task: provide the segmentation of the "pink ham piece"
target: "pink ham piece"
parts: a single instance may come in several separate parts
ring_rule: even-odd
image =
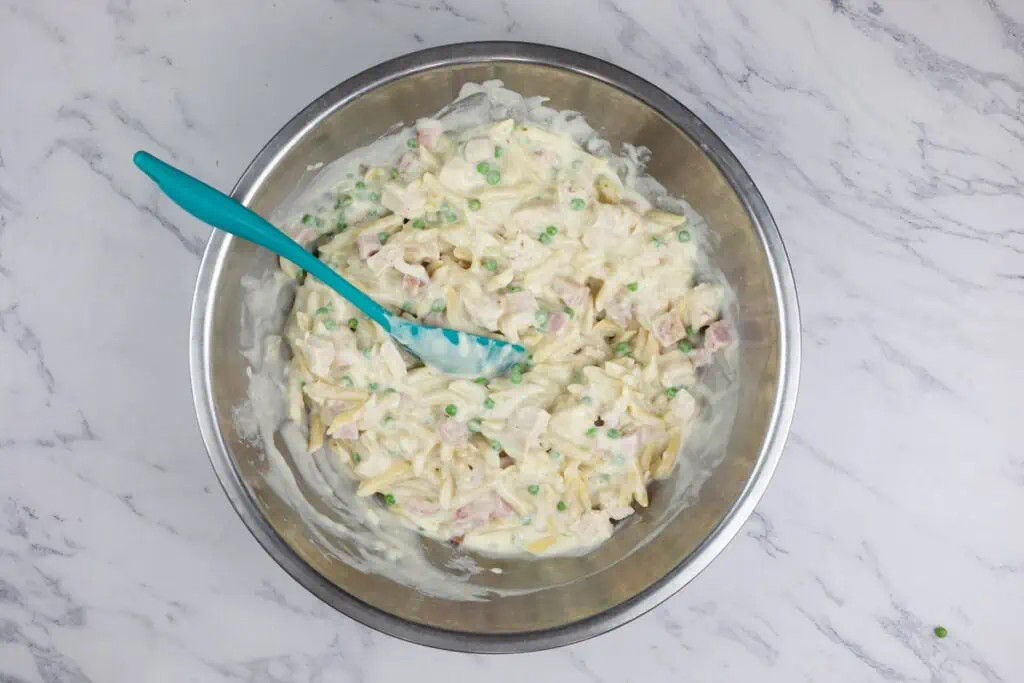
[[[454,515],[454,520],[451,526],[455,535],[459,536],[482,526],[493,520],[502,518],[512,514],[513,510],[497,493],[492,492],[480,498],[457,509]]]
[[[377,253],[383,247],[378,234],[364,231],[357,239],[357,245],[360,258],[365,260]]]
[[[621,327],[626,328],[634,316],[634,307],[632,303],[622,298],[614,299],[608,303],[605,310],[607,317],[617,324]]]
[[[424,120],[416,124],[416,137],[418,144],[431,151],[435,150],[443,132],[443,128],[440,122],[432,120]]]
[[[399,159],[397,166],[399,170],[404,171],[408,170],[416,161],[418,157],[414,152],[410,151],[403,154]]]
[[[313,228],[304,226],[302,229],[292,236],[296,242],[305,247],[314,241],[320,232]]]
[[[727,323],[721,320],[711,324],[705,331],[704,340],[704,348],[709,353],[713,353],[718,350],[727,346],[732,342],[732,333]]]
[[[423,288],[426,283],[419,278],[409,275],[404,275],[402,281],[403,285],[403,289],[410,297],[418,297],[421,293]]]
[[[556,334],[564,328],[569,319],[569,315],[564,312],[555,312],[550,314],[547,320],[548,333],[552,334]]]
[[[652,324],[652,333],[662,346],[670,346],[682,339],[685,334],[685,328],[680,318],[674,312],[670,311],[655,318]]]
[[[568,306],[575,308],[579,308],[583,306],[589,293],[589,289],[584,285],[574,283],[564,278],[558,278],[552,283],[552,288],[555,294]]]
[[[469,431],[466,423],[460,421],[454,418],[448,418],[439,429],[439,433],[443,442],[453,446],[466,446],[469,436]]]
[[[359,430],[356,422],[350,422],[343,425],[333,432],[330,435],[340,440],[351,441],[359,439]]]

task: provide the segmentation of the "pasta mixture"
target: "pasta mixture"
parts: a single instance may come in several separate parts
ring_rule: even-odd
[[[732,343],[733,332],[720,317],[723,288],[694,280],[698,252],[686,217],[654,208],[612,157],[591,154],[568,134],[511,118],[451,130],[436,119],[423,120],[399,135],[401,147],[388,164],[359,166],[330,193],[330,201],[293,221],[288,232],[383,306],[422,322],[521,342],[531,359],[499,378],[456,378],[422,365],[338,295],[309,276],[300,284],[284,335],[293,353],[288,374],[289,419],[308,426],[309,452],[327,447],[358,483],[358,496],[377,496],[382,506],[425,535],[489,552],[546,555],[584,550],[608,538],[615,523],[648,503],[648,482],[669,475],[699,406],[692,392],[699,368],[710,363],[716,351]],[[290,277],[303,278],[292,264],[281,263]]]

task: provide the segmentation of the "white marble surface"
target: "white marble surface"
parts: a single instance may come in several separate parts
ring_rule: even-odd
[[[1021,451],[1024,315],[1024,4],[1019,0],[774,0],[770,2],[655,0],[350,0],[346,1],[0,0],[0,681],[251,681],[255,682],[447,680],[521,681],[1018,681],[1024,679],[1024,456]],[[195,426],[187,371],[186,330],[193,278],[208,230],[175,210],[129,164],[132,151],[147,147],[226,189],[283,121],[328,87],[376,62],[422,46],[503,37],[552,43],[602,56],[647,77],[691,107],[726,140],[749,170],[773,209],[792,257],[804,310],[804,373],[794,432],[773,485],[740,536],[700,578],[651,614],[594,641],[552,652],[496,658],[434,652],[371,632],[320,604],[281,572],[244,529],[218,487]],[[931,635],[937,623],[950,629],[944,641]]]

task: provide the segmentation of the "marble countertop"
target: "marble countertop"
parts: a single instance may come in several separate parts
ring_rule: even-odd
[[[427,679],[507,681],[899,681],[1010,682],[1024,679],[1024,457],[1021,450],[1024,310],[1024,4],[1010,0],[781,0],[766,2],[671,0],[279,0],[62,2],[58,0],[0,0],[0,626],[0,682],[113,681],[390,681]],[[377,62],[424,46],[494,37],[546,42],[601,56],[647,77],[697,112],[733,149],[764,193],[787,242],[801,296],[805,348],[800,400],[791,439],[773,484],[739,537],[696,581],[656,610],[609,635],[557,651],[498,658],[436,652],[372,632],[322,605],[284,574],[244,529],[217,484],[195,425],[187,367],[187,322],[194,277],[208,230],[175,209],[130,165],[131,152],[146,147],[223,188],[230,187],[262,144],[298,109],[335,83]]]

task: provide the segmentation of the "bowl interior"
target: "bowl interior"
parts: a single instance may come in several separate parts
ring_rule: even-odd
[[[339,102],[323,104],[290,145],[281,148],[261,170],[243,199],[260,214],[271,216],[311,179],[310,165],[329,162],[376,139],[397,122],[409,123],[434,113],[454,99],[463,83],[497,79],[524,95],[545,95],[553,108],[576,110],[618,149],[625,142],[645,146],[654,152],[648,170],[674,195],[685,197],[709,224],[711,257],[735,290],[737,305],[732,314],[741,333],[742,351],[728,378],[738,388],[732,405],[712,406],[725,415],[714,437],[690,444],[686,457],[692,462],[720,462],[698,492],[686,474],[654,485],[650,506],[622,525],[608,542],[585,556],[528,561],[504,560],[481,562],[503,573],[482,572],[469,580],[478,587],[515,588],[519,593],[497,595],[481,602],[431,596],[389,578],[355,569],[344,557],[345,540],[336,538],[341,554],[310,533],[305,521],[267,484],[262,449],[246,441],[236,429],[232,411],[246,400],[247,363],[240,350],[244,274],[259,274],[276,266],[273,258],[252,244],[228,238],[222,242],[205,315],[210,401],[220,439],[248,502],[283,542],[281,552],[291,552],[312,570],[282,562],[299,580],[344,612],[385,631],[427,642],[420,634],[440,629],[479,638],[534,634],[585,620],[624,606],[670,582],[685,583],[718,551],[709,547],[729,540],[719,533],[763,465],[764,442],[773,428],[781,375],[781,321],[773,264],[758,228],[727,169],[701,149],[702,124],[677,105],[689,118],[679,127],[639,97],[596,77],[549,65],[507,59],[423,68]],[[425,540],[426,553],[440,568],[452,560],[453,549]],[[689,496],[693,503],[684,509],[680,502]]]

